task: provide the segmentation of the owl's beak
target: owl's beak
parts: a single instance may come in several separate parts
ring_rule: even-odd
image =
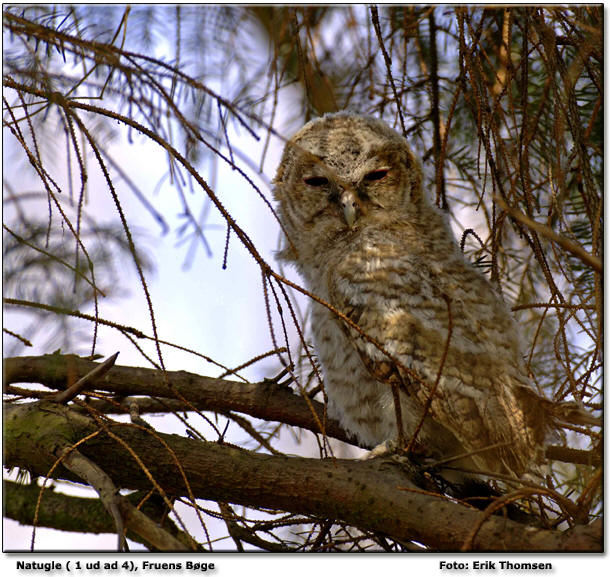
[[[354,192],[348,188],[343,191],[340,196],[340,202],[343,212],[344,218],[349,228],[352,228],[355,221],[358,205]]]

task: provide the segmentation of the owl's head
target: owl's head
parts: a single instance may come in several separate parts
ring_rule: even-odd
[[[404,213],[421,202],[421,169],[403,137],[383,122],[371,117],[360,116],[344,112],[324,116],[308,123],[288,141],[274,183],[274,195],[279,204],[279,209],[284,229],[297,246],[304,237],[323,235],[328,240],[362,229],[368,225],[382,223],[385,218]]]

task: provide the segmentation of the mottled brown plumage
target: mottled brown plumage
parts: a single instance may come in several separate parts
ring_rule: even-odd
[[[400,389],[403,429],[408,440],[418,425],[430,396],[435,391],[417,440],[429,456],[440,461],[457,455],[470,454],[451,465],[517,476],[535,469],[552,424],[525,371],[516,327],[508,308],[487,279],[464,259],[443,216],[423,195],[421,169],[404,138],[379,120],[340,112],[310,122],[288,142],[275,181],[275,195],[283,225],[290,240],[281,257],[296,264],[309,289],[352,320],[374,343],[319,303],[313,303],[312,327],[329,401],[329,413],[366,445],[373,446],[398,437],[392,383]]]

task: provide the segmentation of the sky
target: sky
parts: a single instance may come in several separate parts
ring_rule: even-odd
[[[231,235],[225,270],[223,263],[226,229],[224,219],[197,185],[192,192],[185,186],[185,195],[195,216],[207,205],[205,238],[211,250],[209,255],[200,243],[192,255],[177,232],[182,208],[178,193],[167,174],[167,154],[162,148],[136,133],[129,140],[124,129],[120,137],[108,145],[107,151],[128,173],[169,225],[169,231],[163,235],[156,221],[120,177],[113,179],[128,225],[135,235],[137,245],[143,247],[154,263],[154,272],[146,275],[160,338],[203,354],[226,367],[235,367],[274,348],[269,331],[258,265],[235,235]],[[264,259],[279,271],[275,258],[280,232],[279,226],[268,208],[244,178],[221,160],[204,157],[196,168],[215,191],[232,216],[247,233]],[[152,333],[149,310],[132,260],[129,256],[119,263],[121,285],[127,287],[128,293],[116,299],[100,299],[100,316]],[[273,137],[266,151],[263,174],[252,169],[260,163],[264,142],[264,132],[259,130],[261,138],[258,142],[241,130],[238,135],[229,127],[229,137],[240,165],[270,201],[270,184],[280,159],[283,142]],[[90,154],[85,211],[99,222],[118,222],[117,211],[104,179]],[[115,535],[81,535],[66,542],[66,533],[40,528],[36,532],[36,550],[69,548],[115,548]],[[119,350],[118,365],[150,366],[136,349],[113,329],[100,326],[96,352],[106,357]],[[183,370],[214,377],[224,371],[196,356],[163,346],[163,360],[167,370]],[[42,189],[35,176],[25,185],[24,159],[15,162],[15,145],[5,133],[4,177],[34,191]],[[4,548],[29,547],[32,529],[4,519]],[[241,375],[254,382],[275,376],[281,368],[276,357],[271,357],[241,371]],[[292,454],[317,455],[317,444],[310,440],[298,448],[292,435],[285,433],[279,446]],[[184,434],[184,426],[173,417],[145,416],[157,430]],[[19,354],[43,354],[55,349],[41,331],[32,348],[20,349]],[[3,325],[18,332],[24,324],[22,311],[6,310]],[[45,221],[48,209],[45,199],[27,203],[27,209]],[[248,436],[234,424],[226,433],[228,441],[243,445]],[[65,185],[68,178],[64,157],[56,158],[54,177]],[[285,136],[290,136],[297,127],[281,120],[277,125]],[[72,493],[95,495],[76,486],[64,486],[57,489]],[[89,353],[90,338],[83,340],[80,350],[63,352]],[[238,150],[255,161],[249,165],[239,162]],[[286,276],[299,283],[298,277],[292,269],[282,269]],[[215,438],[212,429],[200,422],[201,432]],[[277,314],[272,308],[277,336],[282,337]],[[4,216],[9,223],[15,211],[7,206]],[[293,328],[289,327],[291,343],[296,344],[298,337]],[[157,361],[154,345],[143,347]],[[14,341],[5,335],[6,347],[13,351]],[[305,297],[295,295],[301,306],[306,306]],[[91,334],[91,325],[85,322],[82,326]],[[93,315],[93,307],[81,311]],[[78,191],[78,180],[74,177],[75,187]],[[181,512],[188,518],[191,512]],[[56,213],[54,223],[60,222]]]
[[[235,367],[273,348],[268,329],[258,266],[234,235],[230,242],[226,270],[222,268],[226,230],[222,218],[214,207],[210,212],[209,223],[221,225],[206,232],[206,239],[213,252],[209,257],[200,246],[189,268],[185,270],[186,248],[178,245],[174,229],[163,236],[158,234],[154,221],[133,194],[117,180],[117,188],[130,228],[147,231],[143,244],[148,249],[155,264],[155,273],[147,277],[160,338],[200,352],[227,367]],[[272,264],[278,241],[279,227],[261,201],[239,175],[221,164],[218,168],[215,188],[237,222],[247,231],[266,260]],[[152,335],[149,312],[132,262],[126,258],[121,265],[124,284],[129,287],[129,295],[108,303],[100,302],[101,316],[141,329]],[[143,141],[132,144],[114,144],[111,153],[138,175],[141,190],[154,190],[163,175],[166,159],[159,146]],[[137,350],[114,330],[101,327],[97,353],[107,356],[119,350],[118,365],[148,366]],[[167,370],[185,370],[212,377],[223,371],[195,356],[163,347],[163,357]],[[89,199],[85,209],[102,221],[116,219],[116,212],[102,179],[98,176],[89,183]],[[176,194],[166,182],[153,199],[155,207],[174,227],[180,207]],[[243,375],[252,380],[275,376],[280,369],[277,359],[271,358],[243,371]],[[29,529],[16,528],[14,521],[5,521],[5,547],[29,542]],[[41,528],[37,533],[38,547],[61,546],[64,538]],[[150,417],[155,428],[172,432],[183,432],[183,426],[171,419],[162,424],[160,417]],[[269,155],[269,174],[258,180],[265,193],[270,194],[263,184],[270,181],[272,168],[277,164],[279,152],[274,146]],[[236,427],[229,430],[229,439],[235,433],[234,442],[244,441],[244,436]],[[24,350],[21,355],[49,352],[35,343],[35,348]],[[12,323],[14,315],[7,311],[4,325],[19,330]],[[47,205],[41,201],[36,209],[46,215]],[[114,547],[114,536],[94,538],[96,542],[110,539]],[[89,537],[78,541],[87,548],[91,546]],[[206,166],[201,166],[202,176],[207,179]],[[5,175],[10,176],[10,167],[5,167]],[[245,146],[252,147],[252,142],[244,142]],[[203,196],[199,190],[194,196]]]

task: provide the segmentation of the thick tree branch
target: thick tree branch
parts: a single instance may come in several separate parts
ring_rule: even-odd
[[[367,461],[323,460],[258,454],[233,447],[151,432],[128,424],[117,423],[107,425],[136,455],[166,493],[172,495],[188,495],[185,479],[175,470],[177,458],[186,474],[192,495],[199,498],[312,515],[339,520],[363,529],[379,532],[398,540],[414,540],[439,550],[459,550],[469,538],[472,550],[562,551],[566,550],[601,551],[601,526],[580,527],[566,533],[529,527],[498,517],[488,518],[474,537],[470,534],[482,513],[460,504],[423,492],[413,485],[402,467],[393,461],[375,459]],[[5,465],[27,469],[38,475],[45,475],[55,460],[53,451],[58,444],[73,443],[98,430],[97,421],[65,406],[45,401],[5,407]],[[122,488],[148,490],[152,482],[128,451],[103,431],[78,447],[80,452],[99,466]],[[71,472],[59,465],[53,474],[64,479],[77,480]]]
[[[233,411],[240,412],[268,421],[276,421],[306,429],[317,433],[321,432],[307,402],[288,387],[269,381],[251,384],[202,376],[184,371],[166,371],[166,381],[161,372],[154,369],[114,365],[103,378],[96,381],[91,390],[99,390],[114,393],[121,397],[138,395],[166,399],[186,400],[199,410],[223,412]],[[35,357],[17,357],[4,359],[4,386],[16,383],[40,383],[52,389],[63,390],[71,383],[94,370],[99,364],[75,355],[52,354]],[[336,421],[327,418],[324,424],[326,435],[351,443],[347,434]],[[319,420],[324,423],[324,409],[321,403],[310,400]]]
[[[136,400],[140,413],[154,412],[187,411],[194,407],[199,410],[223,413],[241,412],[266,421],[276,421],[320,433],[318,425],[307,402],[289,388],[270,381],[251,384],[202,376],[184,371],[166,371],[167,382],[160,371],[152,369],[114,365],[102,379],[97,379],[92,389],[117,394],[120,402],[114,405],[102,400],[91,402],[93,407],[107,414],[129,413],[129,400],[125,397],[142,396]],[[64,390],[68,383],[72,383],[90,373],[101,365],[87,359],[73,355],[52,354],[32,357],[13,357],[4,360],[4,392],[9,392],[8,386],[17,383],[39,383],[56,390]],[[567,462],[599,466],[601,459],[598,452],[571,449],[564,447],[547,447],[547,458]],[[359,444],[335,421],[327,417],[325,424],[326,435],[355,445]],[[323,423],[324,408],[321,403],[311,399],[311,405]],[[191,408],[184,401],[192,404]]]
[[[73,496],[54,491],[52,487],[47,487],[43,494],[38,511],[37,527],[47,527],[67,532],[101,534],[115,532],[114,522],[99,499]],[[26,526],[34,523],[35,508],[41,488],[37,483],[26,484],[3,480],[4,516]],[[145,492],[136,492],[125,497],[131,504],[155,522],[158,526],[185,544],[190,544],[191,540],[175,526],[172,520],[167,517],[167,510],[162,500],[154,495],[146,499]],[[155,550],[154,545],[129,529],[129,523],[126,523],[128,529],[127,536],[130,540],[141,543]]]

